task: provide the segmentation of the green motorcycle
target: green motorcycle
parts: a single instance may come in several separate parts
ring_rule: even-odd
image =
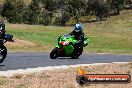
[[[75,37],[69,34],[65,34],[63,35],[62,36],[58,38],[58,45],[51,51],[50,56],[51,59],[55,59],[59,57],[71,57],[72,59],[76,59],[81,55],[83,51],[83,47],[87,46],[89,41],[89,39],[88,38],[84,38],[84,42],[82,47],[78,47],[78,51],[77,49],[75,52],[73,44],[74,45],[77,41],[77,40],[73,38]]]

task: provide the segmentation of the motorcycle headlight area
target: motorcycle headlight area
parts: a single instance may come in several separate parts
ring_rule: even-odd
[[[60,44],[65,46],[69,44],[71,42],[68,41],[66,42],[60,42]]]

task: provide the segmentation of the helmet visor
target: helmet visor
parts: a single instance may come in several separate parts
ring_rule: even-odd
[[[2,26],[0,26],[0,30],[2,30]]]
[[[79,32],[81,30],[76,30],[74,31]]]

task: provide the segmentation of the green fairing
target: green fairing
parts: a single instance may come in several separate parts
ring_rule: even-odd
[[[66,55],[70,55],[74,50],[74,47],[71,45],[67,46],[63,46],[64,50],[66,54]]]
[[[67,54],[65,55],[69,55],[74,51],[74,47],[71,45],[67,46],[63,46],[64,52]],[[58,45],[55,47],[59,48],[62,47]]]
[[[68,42],[69,40],[70,44],[63,46],[59,44],[55,47],[59,48],[63,48],[64,51],[67,56],[72,54],[74,50],[74,47],[71,45],[73,45],[78,41],[73,38],[75,37],[68,34],[64,34],[66,35],[61,36],[59,40],[59,43],[64,42]],[[88,38],[84,38],[84,46],[83,44],[84,47],[88,45],[89,39]]]
[[[58,45],[55,47],[60,48],[60,46]]]
[[[59,42],[59,43],[63,42],[67,42],[68,41],[73,44],[74,44],[78,41],[73,38],[75,37],[68,34],[64,34],[66,35],[61,36]],[[66,46],[57,45],[56,47],[59,48],[63,48],[66,55],[70,55],[74,50],[74,47],[70,44]]]

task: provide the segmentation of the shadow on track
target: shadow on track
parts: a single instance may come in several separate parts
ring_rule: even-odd
[[[0,65],[0,67],[4,67],[6,65]]]
[[[59,59],[73,59],[69,57],[58,57],[60,58],[56,58]],[[76,58],[79,59],[81,58]]]

